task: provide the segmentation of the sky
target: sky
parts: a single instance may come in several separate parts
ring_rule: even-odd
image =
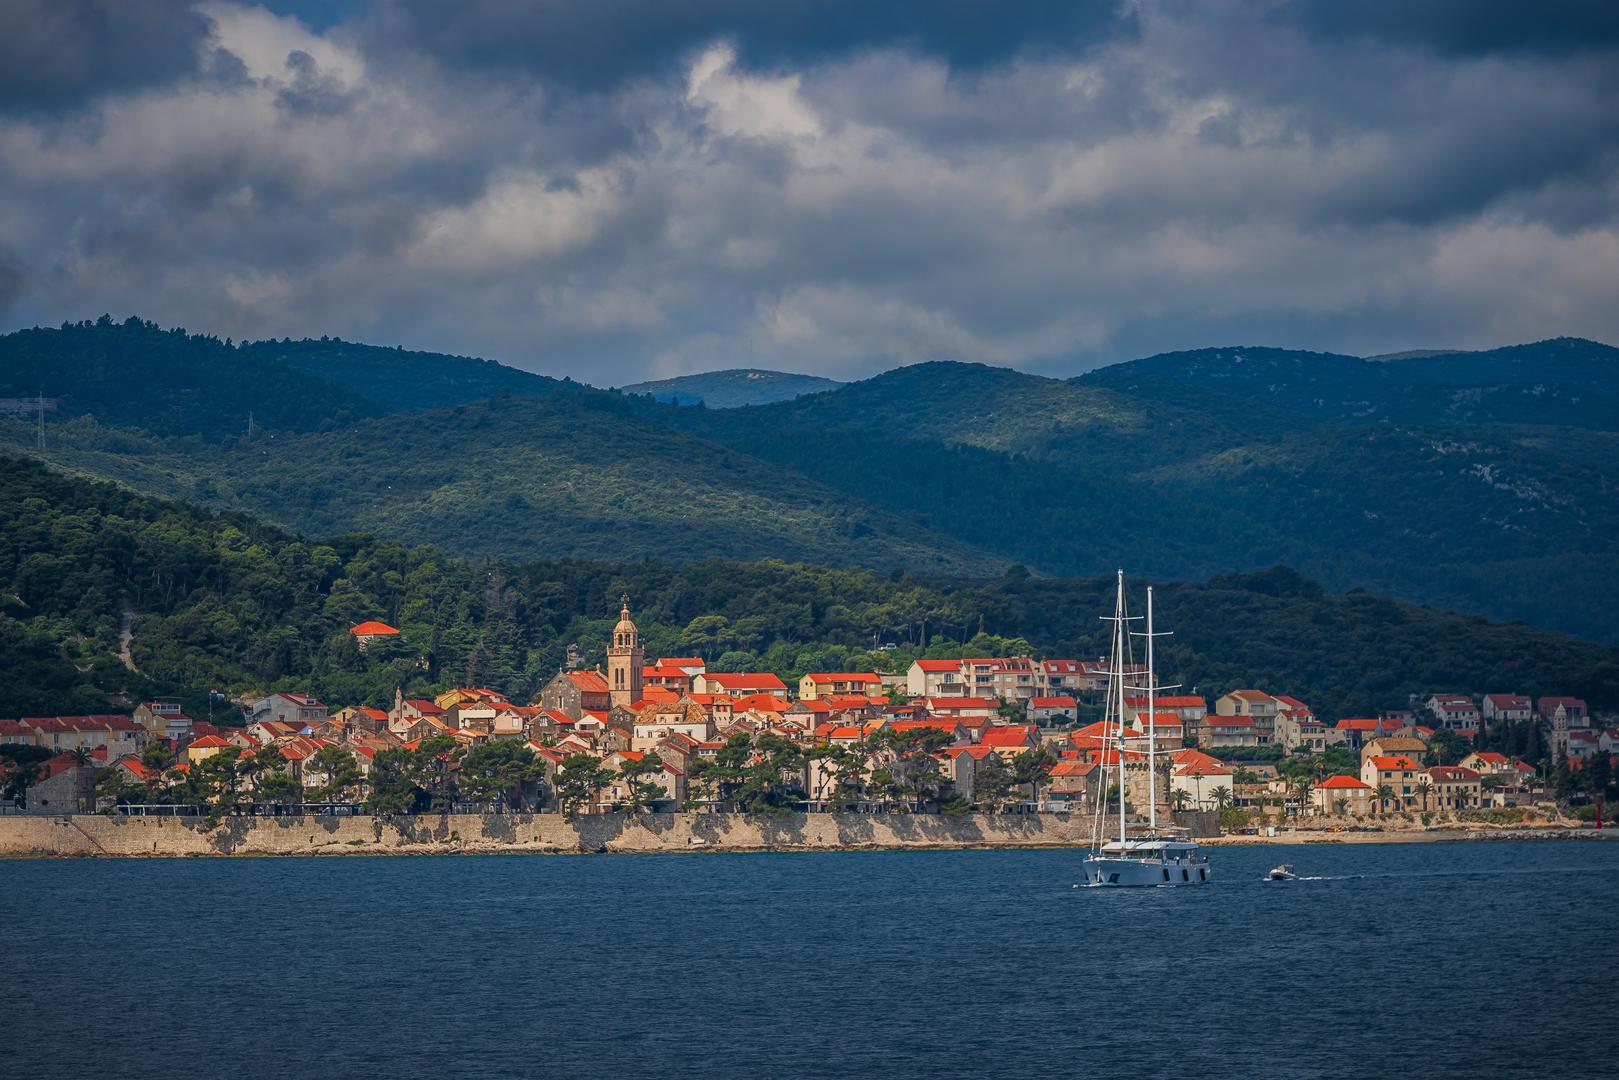
[[[222,0],[0,0],[0,329],[129,314],[237,339],[323,336],[480,356],[603,385],[744,365],[854,379],[914,361],[960,358],[1058,375],[1177,348],[1262,344],[1366,354],[1430,347],[1486,347],[1568,334],[1619,343],[1619,3],[1480,0],[893,1],[759,0],[288,0],[262,6]]]

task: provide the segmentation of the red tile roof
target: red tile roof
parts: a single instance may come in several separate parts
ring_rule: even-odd
[[[591,693],[607,693],[609,688],[605,678],[599,673],[592,670],[576,670],[567,672],[568,677],[584,692]]]
[[[728,691],[786,691],[786,686],[778,676],[770,672],[716,673],[711,672],[702,676],[705,680]]]
[[[1351,776],[1336,775],[1322,780],[1315,785],[1316,789],[1337,790],[1341,789],[1348,790],[1371,790],[1370,786]]]
[[[925,706],[930,711],[953,711],[972,710],[981,711],[988,710],[992,712],[998,710],[999,704],[995,699],[968,697],[934,697],[925,699]]]
[[[951,718],[931,718],[927,719],[894,721],[890,726],[895,732],[906,732],[915,730],[934,729],[944,731],[953,734],[962,730],[962,726],[958,720]]]
[[[1155,707],[1172,709],[1189,708],[1206,708],[1206,702],[1202,697],[1193,695],[1162,695],[1155,698]],[[1127,698],[1126,705],[1131,708],[1145,708],[1148,702],[1146,696]]]
[[[1038,741],[1037,729],[1030,726],[993,727],[986,730],[980,740],[981,745],[999,748],[1004,747],[1011,748]]]
[[[1030,699],[1030,708],[1072,709],[1078,707],[1075,699],[1069,696],[1037,696]]]
[[[395,635],[399,633],[397,629],[385,623],[374,620],[368,620],[351,627],[350,633],[357,636],[378,636]]]

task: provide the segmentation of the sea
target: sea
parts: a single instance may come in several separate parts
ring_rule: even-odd
[[[1130,890],[1078,887],[1079,850],[552,856],[363,857],[0,861],[6,970],[0,1001],[0,1076],[8,1080],[337,1078],[674,1077],[1446,1077],[1619,1077],[1619,843],[1602,840],[1228,847],[1211,850],[1217,879],[1207,887]],[[1292,862],[1301,880],[1274,884],[1261,878],[1277,862]]]

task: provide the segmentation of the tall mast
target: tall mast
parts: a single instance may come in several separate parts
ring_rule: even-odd
[[[1120,844],[1124,845],[1127,839],[1126,812],[1125,736],[1124,729],[1125,678],[1124,674],[1125,644],[1128,640],[1125,622],[1125,600],[1123,574],[1121,569],[1117,571],[1113,686],[1116,693],[1116,716],[1119,800]]]
[[[1155,685],[1153,611],[1153,588],[1149,585],[1146,592],[1147,710],[1148,761],[1149,775],[1149,825],[1151,832],[1156,832],[1155,720]]]

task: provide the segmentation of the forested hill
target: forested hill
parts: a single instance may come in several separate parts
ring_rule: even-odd
[[[1165,354],[1107,367],[1077,378],[1083,385],[1113,389],[1146,400],[1239,410],[1257,410],[1260,417],[1288,424],[1302,420],[1357,424],[1370,422],[1534,425],[1549,424],[1619,431],[1619,349],[1584,339],[1563,338],[1485,351],[1415,355],[1375,361],[1350,356],[1261,347],[1205,349]]]
[[[578,391],[586,389],[567,380],[554,379],[482,359],[359,344],[336,339],[292,340],[247,343],[241,350],[243,357],[300,371],[362,398],[382,411],[413,411],[509,396],[547,395],[561,391]]]
[[[1016,562],[1047,576],[1096,575],[1120,564],[1158,577],[1183,579],[1286,564],[1335,591],[1357,587],[1435,606],[1525,621],[1619,644],[1619,350],[1571,338],[1498,350],[1377,360],[1270,349],[1216,349],[1154,357],[1065,381],[970,363],[924,363],[785,402],[729,409],[678,407],[465,358],[324,340],[241,345],[130,322],[100,321],[0,336],[0,397],[61,399],[46,421],[46,461],[148,492],[251,514],[312,535],[360,530],[484,558],[523,559],[576,556],[610,560],[780,557],[829,565],[991,575]],[[18,400],[0,421],[0,450],[36,455],[35,427]]]
[[[791,373],[753,369],[734,369],[681,376],[629,385],[622,388],[623,393],[649,395],[657,401],[680,405],[702,404],[710,408],[729,408],[770,403],[835,389],[845,384],[826,378]]]
[[[903,462],[905,483],[884,488],[887,507],[1052,574],[1095,573],[1121,563],[1168,576],[1195,576],[1283,563],[1338,589],[1359,586],[1448,607],[1521,618],[1603,640],[1619,641],[1619,497],[1612,468],[1619,435],[1590,428],[1464,423],[1438,415],[1421,424],[1352,417],[1369,390],[1336,370],[1365,360],[1275,351],[1266,374],[1231,391],[1206,388],[1208,358],[1180,359],[1194,374],[1187,383],[1121,379],[1117,387],[1053,380],[980,365],[934,363],[901,369],[832,392],[770,406],[726,411],[680,410],[665,417],[696,435],[786,466],[847,492],[861,491],[871,462]],[[1290,405],[1295,400],[1332,400],[1340,406],[1330,417]],[[1147,366],[1155,374],[1180,370],[1161,357]],[[1404,391],[1395,389],[1377,407],[1387,412]]]
[[[605,397],[601,392],[483,360],[354,344],[334,339],[269,341],[236,345],[213,336],[163,328],[133,317],[120,323],[104,316],[98,320],[25,330],[0,336],[0,398],[50,398],[57,417],[91,415],[104,425],[136,428],[167,436],[200,436],[212,440],[244,435],[250,422],[267,432],[327,431],[362,418],[514,395],[545,395],[561,391]]]
[[[945,656],[1031,649],[1050,655],[1094,656],[1102,650],[1096,615],[1110,604],[1108,579],[1040,580],[1018,567],[989,580],[942,580],[772,561],[614,564],[576,561],[473,565],[430,548],[349,535],[317,542],[237,516],[218,514],[0,458],[0,519],[6,523],[0,565],[0,716],[123,708],[151,694],[179,694],[196,715],[205,715],[207,690],[311,689],[332,705],[389,702],[397,685],[418,693],[460,682],[488,684],[525,700],[557,669],[567,643],[578,642],[598,661],[622,592],[631,595],[649,655],[702,653],[719,669],[769,668],[790,679],[806,671],[903,667],[927,645],[928,655]],[[1597,706],[1619,704],[1619,650],[1524,626],[1441,612],[1358,593],[1331,596],[1289,570],[1219,577],[1207,584],[1159,582],[1158,613],[1177,632],[1163,652],[1163,671],[1208,696],[1251,684],[1303,697],[1327,718],[1403,705],[1412,692],[1454,689],[1581,694]],[[398,640],[359,652],[346,628],[367,618],[381,618],[404,631]],[[115,657],[121,612],[133,609],[132,672]],[[900,647],[873,655],[864,650],[884,641]]]

